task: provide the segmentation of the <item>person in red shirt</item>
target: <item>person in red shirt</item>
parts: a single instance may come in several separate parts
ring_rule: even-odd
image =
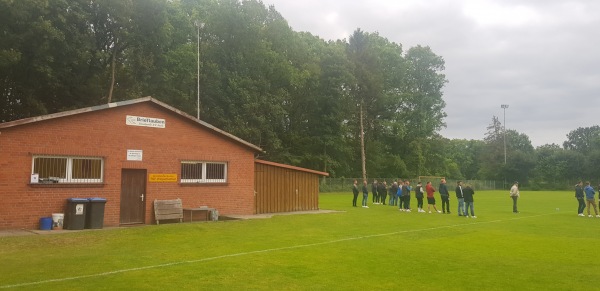
[[[436,191],[434,187],[432,186],[430,181],[428,181],[425,188],[426,188],[427,197],[428,205],[428,213],[432,213],[431,210],[431,205],[437,213],[441,213],[441,211],[437,210],[436,206],[434,205],[436,204],[434,196],[435,191]]]

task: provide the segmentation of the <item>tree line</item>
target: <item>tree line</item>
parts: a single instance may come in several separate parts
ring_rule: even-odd
[[[332,177],[408,177],[434,175],[463,179],[516,179],[544,185],[558,178],[570,179],[599,176],[594,159],[600,159],[600,149],[596,148],[597,128],[578,129],[572,132],[564,146],[548,145],[534,149],[527,136],[511,130],[507,130],[508,160],[499,155],[499,121],[494,117],[484,140],[450,140],[438,135],[446,116],[442,89],[448,81],[443,73],[446,63],[427,46],[404,47],[376,33],[357,29],[346,39],[327,41],[309,33],[293,31],[276,9],[255,0],[143,0],[0,0],[0,122],[146,96],[151,96],[261,147],[266,151],[261,158],[329,172]],[[197,112],[197,94],[202,102]],[[200,59],[198,76],[196,61]]]

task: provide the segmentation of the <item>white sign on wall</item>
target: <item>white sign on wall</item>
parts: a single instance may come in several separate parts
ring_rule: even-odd
[[[127,150],[127,160],[130,161],[142,161],[143,159],[143,150]]]
[[[155,118],[136,116],[132,116],[128,115],[126,117],[126,125],[137,126],[147,127],[160,128],[165,128],[166,126],[166,121],[165,119]]]

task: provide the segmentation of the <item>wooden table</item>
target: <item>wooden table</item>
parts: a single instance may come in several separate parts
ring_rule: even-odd
[[[183,208],[184,216],[184,220],[188,221],[187,220],[188,216],[189,218],[189,222],[193,222],[195,212],[205,212],[205,216],[204,219],[199,219],[196,221],[210,221],[211,219],[211,213],[215,210],[214,208],[204,207],[199,207],[195,208]],[[185,213],[189,211],[189,216]]]

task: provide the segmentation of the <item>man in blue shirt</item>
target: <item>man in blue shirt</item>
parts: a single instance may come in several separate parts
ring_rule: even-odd
[[[598,211],[597,206],[595,200],[595,193],[594,189],[590,186],[590,182],[588,180],[584,189],[584,191],[586,196],[588,217],[593,217],[590,213],[590,206],[593,206],[594,211],[596,215],[596,217],[600,217],[600,215],[598,215]]]

